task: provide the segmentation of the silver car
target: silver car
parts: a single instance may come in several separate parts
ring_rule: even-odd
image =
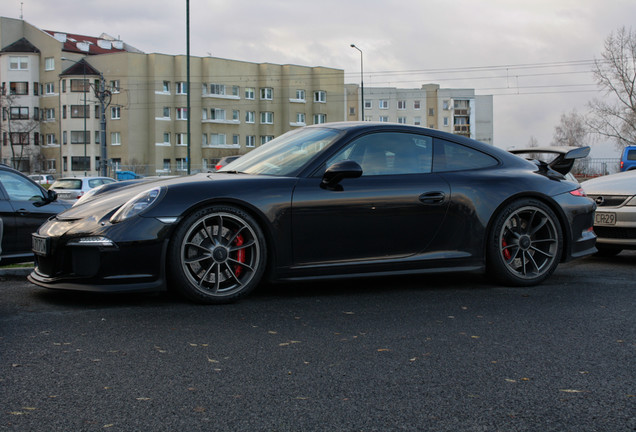
[[[80,198],[87,192],[92,189],[105,184],[116,182],[117,181],[109,177],[65,177],[57,180],[51,185],[50,189],[55,191],[59,199],[71,201],[74,201]]]
[[[611,256],[616,255],[624,249],[636,249],[636,171],[628,171],[601,177],[583,182],[582,186],[589,197],[596,201],[597,207],[595,214],[594,230],[598,237],[596,245],[600,255]]]

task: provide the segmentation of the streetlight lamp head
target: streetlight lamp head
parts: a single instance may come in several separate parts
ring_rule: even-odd
[[[351,44],[350,46],[355,48],[355,44]]]

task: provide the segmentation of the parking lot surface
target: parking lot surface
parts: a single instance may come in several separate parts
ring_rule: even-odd
[[[636,252],[625,252],[612,259],[590,258],[561,265],[547,283],[534,288],[506,288],[493,285],[479,275],[444,275],[306,283],[264,287],[239,303],[226,306],[199,306],[168,295],[102,295],[48,291],[35,287],[19,277],[5,277],[0,283],[0,430],[21,431],[133,431],[319,431],[636,431]]]

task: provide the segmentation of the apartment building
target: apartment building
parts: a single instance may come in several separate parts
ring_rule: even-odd
[[[388,87],[364,87],[364,94],[363,111],[361,107],[359,86],[355,84],[346,84],[347,103],[347,120],[353,121],[361,119],[363,112],[365,121],[391,122],[416,125],[422,126],[464,136],[493,145],[493,103],[491,95],[475,95],[474,89],[442,89],[438,84],[425,84],[419,89],[407,89]]]
[[[210,57],[190,57],[190,86],[187,81],[187,57],[183,55],[147,54],[106,34],[96,37],[41,30],[21,20],[0,17],[0,80],[3,86],[2,109],[9,114],[2,122],[2,143],[0,147],[0,160],[6,163],[20,162],[21,169],[28,172],[45,171],[64,175],[97,174],[103,162],[107,163],[110,174],[117,169],[131,170],[144,175],[181,174],[187,171],[189,153],[191,171],[208,170],[223,156],[244,153],[294,128],[344,119],[344,70],[330,68],[254,63]],[[190,123],[190,144],[187,124]]]

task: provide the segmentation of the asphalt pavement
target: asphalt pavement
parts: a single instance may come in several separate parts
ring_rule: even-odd
[[[20,277],[1,276],[0,287],[0,431],[536,431],[636,431],[636,252],[625,252],[613,259],[589,258],[561,265],[547,283],[534,288],[507,288],[491,285],[483,276],[459,274],[265,286],[235,305],[199,306],[168,295],[104,295],[50,291],[33,286]]]

